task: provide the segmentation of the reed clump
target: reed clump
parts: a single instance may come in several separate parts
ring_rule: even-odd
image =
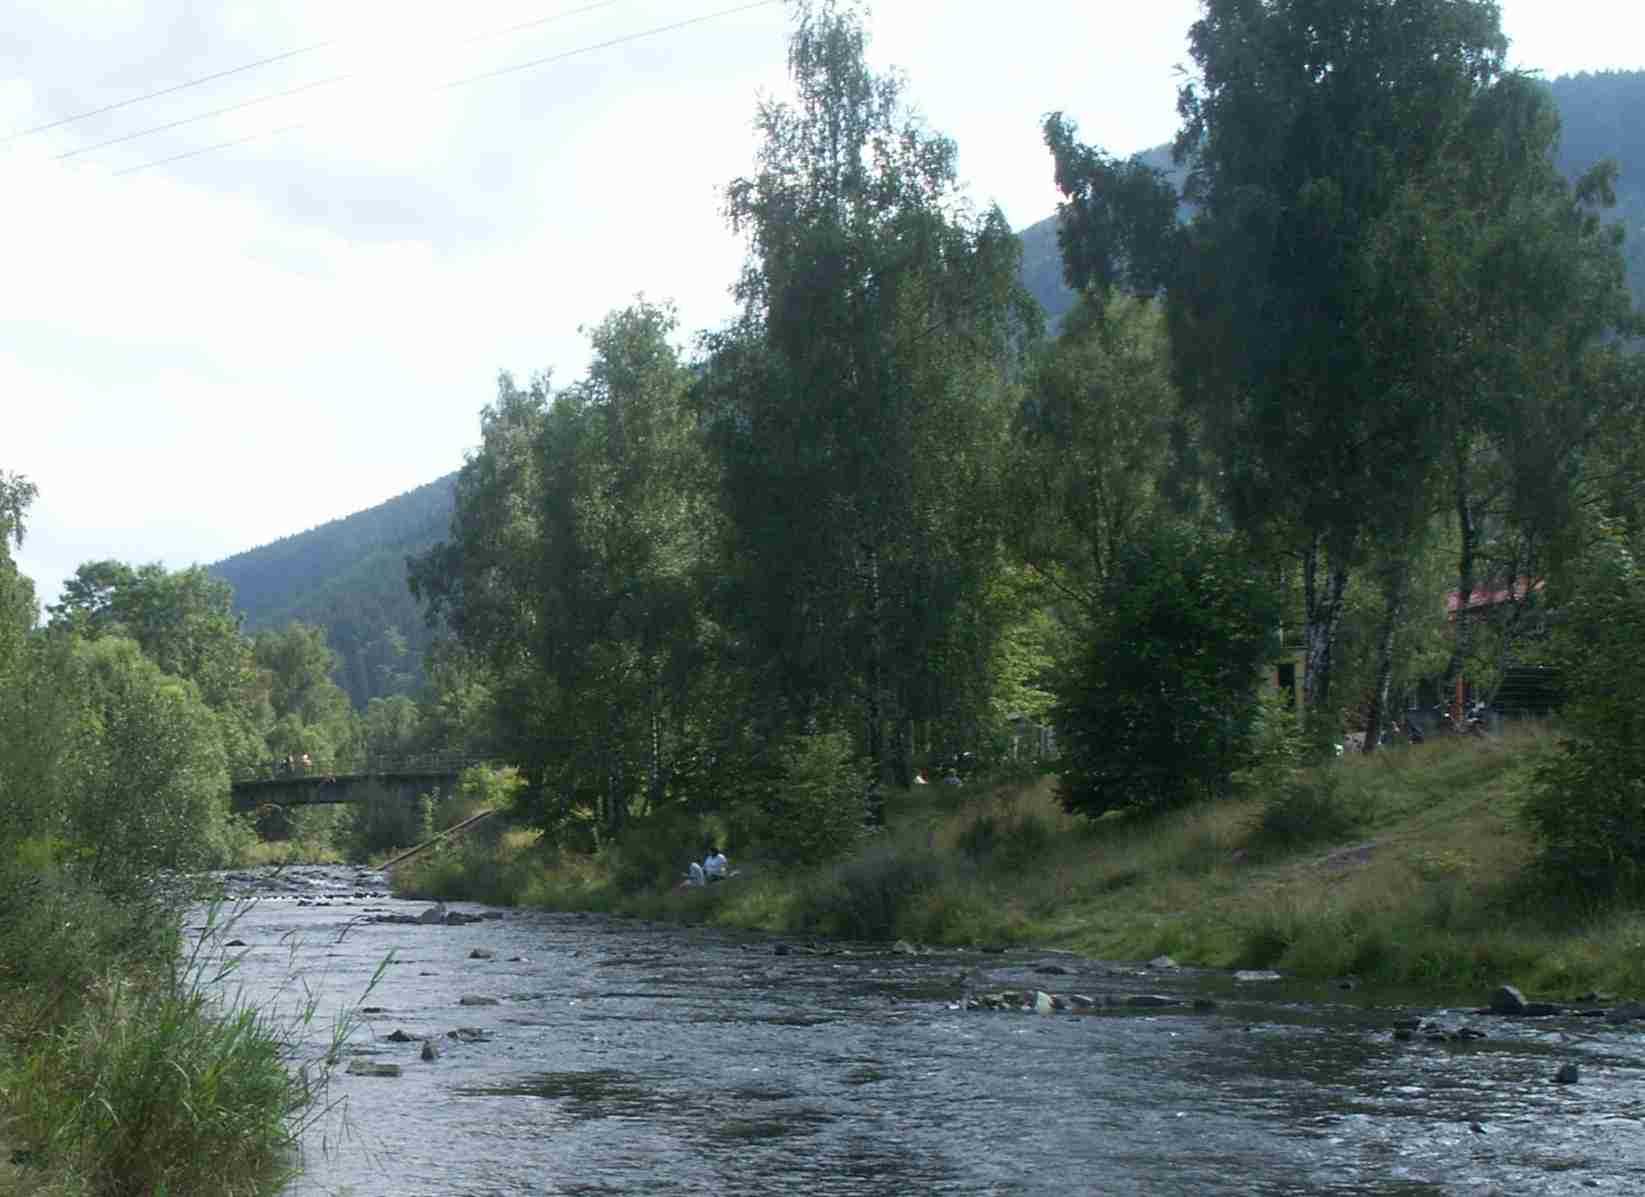
[[[6,1190],[64,1197],[272,1193],[295,1172],[297,1135],[323,1095],[325,1069],[291,1069],[292,1028],[279,1025],[243,1001],[220,999],[227,968],[217,924],[186,946],[180,905],[172,897],[123,894],[117,902],[59,868],[20,867],[13,861],[0,870],[0,1140],[10,1174],[0,1176]]]

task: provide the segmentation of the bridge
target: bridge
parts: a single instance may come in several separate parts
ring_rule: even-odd
[[[442,754],[422,754],[396,757],[368,757],[360,761],[340,764],[295,760],[268,763],[236,774],[231,780],[231,807],[238,812],[251,811],[267,805],[290,806],[360,802],[372,792],[386,789],[407,801],[427,792],[451,789],[464,768],[497,763],[484,758]]]

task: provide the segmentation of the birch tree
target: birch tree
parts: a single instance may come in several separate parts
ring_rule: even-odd
[[[724,471],[726,508],[734,530],[738,599],[770,682],[772,723],[801,730],[843,718],[865,760],[869,818],[879,819],[878,784],[908,778],[911,729],[917,718],[944,715],[990,655],[997,626],[987,609],[985,581],[998,566],[998,487],[1007,431],[1011,363],[1027,302],[1015,282],[1019,248],[999,211],[974,216],[957,190],[955,144],[930,132],[904,102],[899,78],[874,74],[864,63],[866,35],[854,10],[827,1],[800,5],[788,58],[795,99],[760,106],[758,168],[728,188],[731,227],[748,238],[750,259],[736,290],[744,311],[734,326],[712,340],[704,396]]]

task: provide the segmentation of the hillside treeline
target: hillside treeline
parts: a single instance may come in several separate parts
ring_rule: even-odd
[[[589,374],[567,386],[503,377],[458,483],[451,537],[412,562],[412,588],[454,637],[453,657],[496,750],[524,768],[529,816],[563,843],[595,847],[668,812],[715,809],[743,846],[777,856],[825,855],[880,818],[886,793],[938,771],[1018,757],[1054,727],[1066,806],[1095,816],[1225,793],[1276,725],[1274,681],[1295,671],[1296,742],[1315,753],[1362,729],[1368,751],[1388,724],[1462,685],[1484,699],[1509,667],[1566,652],[1548,620],[1638,540],[1640,369],[1610,162],[1567,180],[1558,162],[1559,120],[1548,87],[1504,69],[1505,45],[1491,4],[1377,0],[1255,6],[1210,0],[1195,27],[1173,172],[1107,155],[1057,115],[1043,129],[1063,194],[1058,247],[1078,303],[1052,341],[1020,282],[1020,249],[998,211],[976,211],[957,188],[957,148],[914,115],[899,79],[870,72],[855,12],[831,3],[799,5],[790,55],[793,98],[759,105],[757,169],[727,186],[727,219],[749,246],[733,323],[686,340],[669,306],[637,301],[596,326]]]
[[[923,780],[1054,751],[1065,806],[1094,817],[1225,794],[1264,752],[1325,753],[1357,732],[1373,751],[1388,727],[1463,690],[1484,700],[1513,666],[1558,663],[1593,750],[1569,766],[1613,785],[1621,818],[1639,774],[1611,769],[1604,745],[1628,734],[1629,703],[1595,696],[1596,656],[1633,609],[1640,516],[1638,321],[1628,298],[1614,164],[1565,175],[1553,92],[1504,68],[1505,47],[1492,4],[1386,0],[1251,5],[1211,0],[1194,28],[1173,164],[1114,158],[1055,115],[1043,127],[1060,190],[1059,255],[1077,302],[1052,338],[1022,280],[1021,246],[997,210],[978,211],[958,188],[957,147],[918,118],[899,79],[867,69],[862,19],[841,3],[798,4],[790,55],[792,98],[758,105],[756,169],[727,185],[726,215],[749,247],[732,322],[688,337],[668,305],[638,301],[594,325],[592,366],[568,385],[502,376],[457,484],[449,536],[410,560],[410,586],[438,631],[424,687],[351,710],[323,634],[304,623],[243,635],[226,585],[203,572],[88,563],[39,629],[20,601],[12,629],[37,679],[139,674],[189,712],[204,764],[178,772],[220,793],[223,772],[304,754],[338,768],[372,754],[444,748],[494,756],[521,767],[521,813],[563,845],[596,850],[641,822],[713,810],[741,849],[797,859],[829,854],[881,820],[887,794]],[[26,767],[87,778],[45,751]],[[280,604],[276,570],[262,572],[260,602]]]
[[[405,585],[405,556],[424,550],[443,536],[450,520],[454,477],[448,475],[377,506],[226,559],[209,567],[209,573],[231,585],[235,607],[251,632],[282,628],[294,622],[320,628],[338,659],[334,679],[362,712],[372,699],[414,693],[425,677],[425,660],[434,636]]]

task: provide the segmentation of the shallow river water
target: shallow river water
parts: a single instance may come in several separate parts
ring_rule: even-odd
[[[276,883],[229,878],[228,892],[259,893],[229,932],[245,956],[232,983],[256,1003],[291,1012],[307,992],[319,1000],[304,1050],[321,1054],[341,1010],[366,1007],[348,1045],[366,1063],[399,1064],[399,1076],[335,1075],[330,1092],[339,1104],[309,1132],[298,1195],[716,1194],[1534,1194],[1645,1193],[1645,1022],[1614,1025],[1597,1018],[1511,1019],[1284,982],[1239,982],[1226,974],[1103,964],[1045,951],[898,953],[879,945],[816,944],[601,917],[513,911],[458,927],[373,921],[427,909],[381,896],[383,878],[346,870],[286,870]],[[1181,1006],[1049,1013],[965,1009],[965,997],[1011,990],[1086,995],[1115,1004],[1143,994],[1182,999]],[[1411,1019],[1485,1032],[1482,1039],[1394,1039],[1394,1024]],[[1564,1063],[1579,1065],[1575,1085],[1551,1080]],[[422,1039],[438,1044],[437,1059],[422,1059]]]

